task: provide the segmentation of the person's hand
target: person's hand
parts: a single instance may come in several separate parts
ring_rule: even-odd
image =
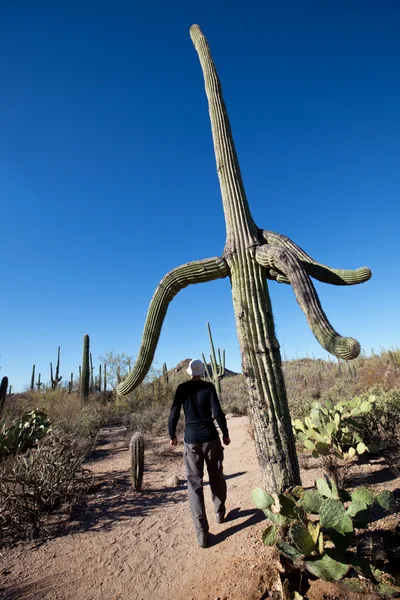
[[[178,443],[176,435],[172,440],[171,438],[169,443],[171,448],[172,447],[176,447]]]
[[[225,446],[228,446],[231,442],[230,438],[228,437],[223,437],[223,442]]]

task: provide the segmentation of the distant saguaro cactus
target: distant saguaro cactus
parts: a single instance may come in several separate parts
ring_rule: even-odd
[[[91,393],[93,393],[95,390],[94,379],[94,368],[92,358],[92,354],[90,351],[89,355],[90,375],[90,379],[89,388]]]
[[[131,464],[131,471],[132,479],[135,490],[140,492],[142,489],[142,484],[144,468],[144,437],[139,431],[133,434],[130,442]]]
[[[51,386],[53,390],[54,389],[56,388],[62,379],[62,376],[59,376],[60,356],[60,345],[58,348],[58,354],[56,368],[55,372],[55,376],[53,378],[53,370],[52,363],[50,363]]]
[[[117,389],[119,395],[129,394],[145,377],[151,365],[169,303],[178,292],[189,285],[230,276],[236,326],[242,358],[242,367],[248,392],[248,412],[253,431],[258,460],[261,468],[264,488],[274,492],[300,484],[300,475],[281,362],[280,347],[276,337],[271,304],[267,286],[267,279],[290,284],[314,334],[323,347],[337,357],[348,360],[356,357],[360,351],[359,343],[352,338],[343,338],[331,326],[321,306],[311,278],[337,285],[350,285],[367,281],[372,274],[367,267],[352,271],[336,270],[318,263],[288,238],[272,231],[260,229],[253,220],[246,196],[221,86],[206,39],[197,25],[193,25],[189,31],[201,63],[208,102],[217,168],[220,185],[227,232],[226,241],[222,256],[187,263],[172,270],[162,279],[151,300],[144,328],[142,341],[135,367]]]
[[[31,380],[30,389],[33,392],[35,388],[35,365],[34,363],[32,370]]]
[[[36,383],[37,389],[39,392],[42,386],[44,387],[44,383],[41,380],[41,373],[39,373],[38,377],[38,381]]]
[[[163,363],[162,369],[162,373],[164,381],[167,383],[168,383],[169,379],[168,369],[167,368],[167,364],[165,363]]]
[[[80,394],[82,403],[86,403],[88,399],[89,395],[89,382],[90,378],[89,359],[89,350],[90,342],[88,334],[84,334],[83,341],[83,350],[81,371],[80,384]]]
[[[0,386],[0,415],[6,399],[8,386],[8,377],[4,376],[1,381]]]
[[[71,372],[70,376],[70,380],[68,384],[68,393],[71,393],[73,390],[73,373]]]
[[[224,377],[225,371],[225,350],[223,350],[221,360],[221,352],[219,347],[218,350],[218,363],[217,360],[211,331],[210,324],[207,322],[208,331],[211,349],[210,359],[210,363],[211,373],[209,371],[208,365],[205,359],[204,354],[202,354],[203,361],[205,366],[205,379],[209,378],[213,379],[214,385],[219,396],[221,393],[221,387],[220,380]]]

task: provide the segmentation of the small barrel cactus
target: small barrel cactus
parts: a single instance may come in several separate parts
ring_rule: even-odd
[[[142,484],[144,468],[144,437],[139,431],[133,434],[130,442],[131,464],[131,472],[133,483],[135,490],[139,492],[142,491]]]

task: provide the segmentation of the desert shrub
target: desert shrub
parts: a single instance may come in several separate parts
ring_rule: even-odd
[[[351,420],[350,424],[354,432],[358,433],[368,445],[381,454],[397,476],[400,476],[400,388],[387,391],[381,386],[376,386],[370,389],[368,393],[374,394],[376,398],[373,411],[367,415],[358,415]],[[366,394],[360,398],[364,399],[368,395]]]
[[[72,416],[68,418],[64,415],[59,415],[55,423],[60,428],[66,433],[74,434],[75,436],[85,438],[91,438],[95,436],[100,428],[107,420],[107,413],[99,406],[92,404],[87,404]]]
[[[364,392],[369,388],[377,385],[387,390],[394,388],[400,388],[400,350],[383,350],[380,354],[373,353],[372,356],[364,360],[357,370],[357,388],[356,393]]]
[[[243,415],[247,414],[248,393],[243,375],[234,375],[236,376],[226,377],[221,380],[221,404],[225,413],[232,413],[236,415]]]
[[[378,448],[366,445],[361,433],[352,426],[353,419],[370,414],[374,409],[376,398],[372,395],[362,399],[357,397],[346,401],[340,401],[336,404],[326,399],[324,403],[315,401],[308,416],[304,420],[296,419],[292,421],[296,440],[299,445],[311,450],[314,458],[322,457],[322,461],[326,471],[339,487],[345,485],[350,463],[355,455],[367,452],[376,452]]]
[[[271,523],[262,534],[263,543],[268,546],[275,545],[281,556],[283,566],[302,571],[309,575],[329,581],[343,580],[352,589],[362,592],[368,589],[363,586],[366,580],[370,581],[373,588],[378,593],[390,591],[396,592],[395,579],[378,567],[377,563],[357,554],[357,530],[366,529],[373,518],[372,510],[374,506],[389,513],[399,510],[399,504],[392,493],[385,490],[376,495],[367,488],[359,488],[351,493],[338,489],[335,483],[321,478],[316,480],[316,489],[306,490],[299,485],[275,498],[260,488],[253,490],[252,497],[254,505],[263,511]]]
[[[50,422],[47,417],[46,413],[36,410],[24,413],[20,417],[16,419],[10,424],[3,423],[0,428],[0,458],[7,456],[25,452],[36,444],[47,432],[50,426]]]
[[[12,540],[32,538],[51,531],[55,526],[59,526],[71,513],[74,507],[81,503],[92,480],[88,471],[81,466],[86,453],[76,453],[72,438],[60,430],[54,428],[38,443],[36,448],[31,449],[27,453],[10,458],[0,465],[0,538],[4,544]]]

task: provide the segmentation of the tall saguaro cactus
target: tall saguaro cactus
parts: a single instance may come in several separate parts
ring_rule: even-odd
[[[161,281],[152,298],[145,323],[142,341],[135,367],[125,380],[117,387],[117,394],[124,395],[130,393],[144,378],[151,364],[169,302],[183,287],[194,284],[230,276],[235,317],[242,359],[242,366],[248,390],[248,411],[253,430],[257,455],[262,470],[263,484],[266,489],[276,491],[301,483],[282,369],[279,345],[276,337],[270,299],[267,286],[267,279],[290,284],[314,334],[323,347],[337,357],[348,360],[356,357],[360,351],[359,343],[352,338],[343,338],[331,326],[322,308],[310,277],[335,285],[350,285],[363,282],[370,278],[372,272],[367,268],[350,271],[332,269],[316,262],[287,237],[258,227],[252,218],[246,196],[221,87],[208,44],[199,27],[193,24],[190,34],[201,63],[208,101],[213,140],[226,224],[226,241],[222,256],[192,262],[173,269]]]
[[[208,332],[211,349],[210,360],[211,374],[209,371],[208,365],[203,353],[202,356],[205,367],[205,373],[204,377],[207,379],[209,377],[213,379],[216,390],[219,396],[221,393],[221,386],[220,381],[223,377],[225,373],[225,350],[223,350],[222,355],[222,361],[221,358],[221,352],[219,347],[218,350],[218,363],[217,360],[210,325],[207,321]]]
[[[9,377],[5,376],[1,379],[0,388],[0,414],[1,412],[3,407],[6,399],[8,386],[8,378]]]
[[[35,386],[35,365],[34,363],[32,370],[31,380],[30,389],[33,393]]]
[[[86,403],[88,399],[89,395],[90,367],[89,369],[89,353],[90,340],[88,334],[84,334],[83,341],[83,350],[81,371],[80,382],[80,394],[82,403]]]
[[[62,379],[62,376],[59,375],[60,359],[60,345],[58,348],[57,362],[56,365],[55,375],[53,378],[53,367],[51,362],[50,365],[50,371],[51,385],[52,389],[55,389],[58,385]]]

